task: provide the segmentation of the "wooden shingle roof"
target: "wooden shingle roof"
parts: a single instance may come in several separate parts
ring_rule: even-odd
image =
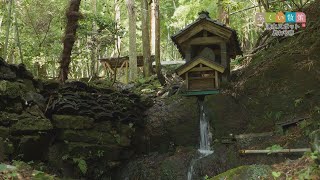
[[[205,30],[207,26],[202,25],[207,24],[217,29],[217,31],[212,33],[225,39],[230,48],[229,50],[231,55],[233,58],[237,55],[242,55],[242,50],[241,50],[236,31],[228,27],[224,24],[216,20],[211,19],[208,12],[201,12],[196,20],[179,31],[175,34],[171,36],[172,41],[175,43],[179,51],[183,57],[184,59],[185,57],[185,52],[183,52],[181,45],[178,41],[179,38],[185,35],[190,31],[193,29],[198,26],[203,26],[204,31]],[[220,33],[224,31],[227,33]]]

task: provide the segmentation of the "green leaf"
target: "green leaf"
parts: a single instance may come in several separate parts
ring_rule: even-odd
[[[277,178],[281,176],[281,172],[277,172],[273,171],[272,174],[273,177]]]

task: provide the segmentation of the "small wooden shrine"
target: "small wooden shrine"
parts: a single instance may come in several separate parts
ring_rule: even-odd
[[[208,12],[200,12],[197,20],[187,26],[171,37],[173,41],[176,45],[183,58],[187,61],[185,64],[176,69],[176,73],[185,80],[186,86],[188,91],[212,91],[219,89],[221,81],[228,81],[230,74],[230,59],[242,54],[237,37],[236,31],[215,20],[210,19]]]

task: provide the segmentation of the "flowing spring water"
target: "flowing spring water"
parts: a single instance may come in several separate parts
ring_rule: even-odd
[[[191,161],[191,163],[190,167],[188,171],[187,179],[190,180],[192,180],[192,176],[194,172],[194,166],[197,161],[213,153],[213,152],[210,147],[210,143],[211,141],[212,135],[210,132],[210,128],[209,123],[204,107],[204,101],[199,99],[200,117],[200,147],[198,150],[200,153],[199,157]]]

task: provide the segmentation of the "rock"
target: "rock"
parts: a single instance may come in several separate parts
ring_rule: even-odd
[[[147,119],[146,126],[147,132],[150,137],[150,145],[151,151],[156,151],[160,150],[165,153],[168,149],[171,142],[172,143],[178,146],[198,146],[199,130],[199,110],[197,101],[197,97],[184,97],[176,95],[169,98],[156,103],[156,104],[147,111]]]
[[[235,101],[231,96],[222,94],[215,95],[210,95],[205,97],[204,102],[204,106],[206,114],[209,119],[211,129],[212,128],[211,132],[213,133],[213,140],[219,137],[228,136],[231,134],[239,134],[244,133],[247,126],[248,117],[247,112],[242,106]]]
[[[27,161],[36,160],[47,160],[47,158],[48,148],[51,141],[50,142],[50,137],[46,136],[22,136],[18,148],[18,153],[23,155],[23,159]]]
[[[36,92],[36,90],[34,86],[33,80],[27,79],[23,79],[22,81],[25,86],[27,91]]]
[[[12,71],[11,70],[9,67],[4,66],[0,66],[0,79],[7,80],[14,80],[16,78],[16,74]]]
[[[48,131],[53,129],[53,127],[50,121],[50,120],[44,118],[33,116],[26,114],[22,114],[24,115],[19,116],[19,120],[9,129],[14,133],[20,133],[44,131]]]
[[[4,145],[3,139],[4,138],[0,137],[0,162],[3,162],[5,160]]]
[[[15,123],[19,120],[19,116],[16,114],[4,112],[1,112],[0,115],[0,125],[3,126],[7,127]]]
[[[65,140],[71,142],[79,142],[95,144],[115,144],[117,143],[114,136],[109,133],[96,131],[92,130],[64,130],[58,137],[59,140]],[[110,129],[109,129],[109,132],[112,130]]]
[[[21,79],[28,79],[33,80],[33,76],[31,72],[27,70],[24,64],[20,64],[18,65],[17,76]]]
[[[12,113],[21,114],[23,110],[23,106],[21,102],[23,100],[19,100],[15,99],[16,100],[11,100],[11,102],[6,104],[8,105],[5,107],[5,111],[10,112],[8,113]]]
[[[265,179],[271,176],[271,167],[267,165],[247,165],[245,166],[241,166],[227,171],[221,174],[209,179],[210,180],[217,180],[226,179],[230,180],[249,179]]]
[[[25,85],[21,83],[17,82],[12,82],[4,80],[1,80],[0,83],[0,96],[7,96],[12,99],[15,98],[19,96],[23,96],[25,94],[26,90]]]
[[[93,123],[94,121],[92,118],[84,116],[63,115],[62,115],[53,115],[52,118],[52,122],[54,126],[54,127],[62,129],[88,129],[93,127]]]
[[[119,146],[111,145],[100,145],[85,143],[80,143],[70,142],[67,144],[67,148],[70,155],[74,157],[80,157],[89,158],[93,156],[97,156],[99,153],[100,151],[101,156],[104,156],[100,158],[111,161],[114,161],[122,159],[124,159],[125,158],[121,156],[121,149]]]
[[[8,128],[1,126],[0,127],[0,138],[4,138],[4,139],[9,137],[10,132],[9,134],[9,128]]]
[[[108,121],[106,121],[104,122],[95,123],[94,126],[94,130],[100,132],[110,132],[111,129],[113,129],[112,124],[112,122]]]
[[[26,103],[31,104],[33,103],[37,105],[43,110],[45,109],[46,103],[46,102],[43,96],[40,94],[30,91],[31,92],[27,92],[24,97],[24,101],[25,99]]]

